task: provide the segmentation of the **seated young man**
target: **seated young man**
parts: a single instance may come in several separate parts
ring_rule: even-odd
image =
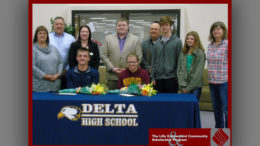
[[[74,88],[87,86],[91,86],[92,82],[93,83],[97,84],[99,81],[99,73],[96,69],[92,68],[88,65],[88,63],[90,59],[90,55],[89,51],[85,48],[82,48],[78,49],[76,58],[77,62],[77,66],[76,66],[68,71],[66,74],[67,86],[67,88]]]
[[[127,64],[127,68],[120,73],[119,76],[118,83],[118,87],[121,88],[130,85],[131,83],[140,84],[140,85],[145,84],[149,84],[150,82],[150,78],[148,72],[140,67],[139,66],[139,60],[137,55],[133,54],[129,54],[126,59]]]

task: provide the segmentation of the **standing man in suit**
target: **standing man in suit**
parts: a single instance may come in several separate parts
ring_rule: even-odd
[[[53,26],[54,32],[52,32],[49,34],[50,44],[54,46],[58,49],[59,52],[62,57],[63,65],[63,70],[61,76],[61,89],[66,89],[66,76],[65,78],[66,73],[69,69],[68,62],[68,54],[71,43],[75,41],[75,38],[71,35],[65,32],[64,33],[65,25],[64,18],[59,16],[58,16],[54,18]]]
[[[103,46],[101,50],[101,58],[106,67],[107,71],[107,73],[108,85],[109,89],[117,89],[118,87],[118,76],[127,65],[125,60],[128,54],[132,53],[137,54],[138,58],[142,58],[142,52],[141,45],[139,37],[136,36],[128,32],[129,28],[129,23],[128,19],[124,18],[119,18],[116,23],[116,25],[117,33],[106,36]]]

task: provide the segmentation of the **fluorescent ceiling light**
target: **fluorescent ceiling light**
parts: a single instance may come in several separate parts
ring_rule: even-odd
[[[91,18],[89,19],[101,20],[108,19],[106,18]]]
[[[107,21],[116,22],[116,20],[112,20],[108,19],[106,20],[100,20],[103,21]]]
[[[137,16],[147,16],[148,15],[149,16],[154,14],[150,13],[130,13],[130,17]]]
[[[137,29],[143,29],[145,27],[141,27],[137,26],[133,28]]]
[[[146,24],[150,24],[152,22],[135,22],[137,23]]]
[[[115,26],[115,24],[107,24],[105,25],[111,26]]]
[[[103,28],[103,26],[95,26],[95,28]]]
[[[144,22],[144,20],[130,20],[128,21],[140,22]]]
[[[104,23],[92,22],[99,25],[103,25],[107,23]]]

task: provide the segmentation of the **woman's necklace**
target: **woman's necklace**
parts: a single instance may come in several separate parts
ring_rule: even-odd
[[[81,43],[81,44],[83,48],[87,48],[88,49],[89,48],[88,43],[88,42],[84,43],[85,44]]]

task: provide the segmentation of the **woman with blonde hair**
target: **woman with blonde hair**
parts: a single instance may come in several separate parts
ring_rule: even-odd
[[[205,62],[205,55],[203,46],[200,40],[200,38],[197,32],[193,31],[190,31],[186,36],[185,42],[179,57],[178,63],[177,74],[178,78],[179,90],[183,93],[189,93],[193,94],[197,97],[198,101],[200,97],[203,84],[203,73]]]

